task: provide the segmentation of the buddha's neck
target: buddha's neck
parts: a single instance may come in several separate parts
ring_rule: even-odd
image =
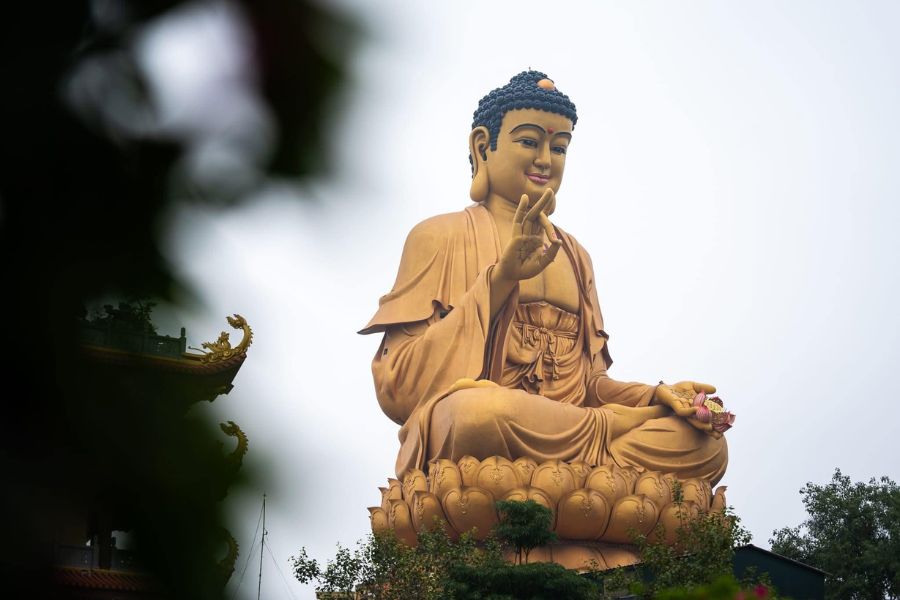
[[[494,193],[490,193],[488,197],[484,202],[484,206],[492,216],[498,229],[501,233],[502,239],[506,239],[506,235],[511,231],[513,222],[518,205]]]

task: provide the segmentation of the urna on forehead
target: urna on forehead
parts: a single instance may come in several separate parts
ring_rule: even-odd
[[[516,75],[504,86],[493,90],[481,99],[473,116],[472,128],[483,126],[488,129],[490,136],[490,149],[496,150],[497,139],[503,117],[509,110],[528,109],[537,109],[561,115],[571,120],[573,128],[577,121],[576,107],[569,97],[558,90],[553,80],[540,71],[527,70]]]

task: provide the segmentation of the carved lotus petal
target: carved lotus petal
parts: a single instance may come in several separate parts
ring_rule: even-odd
[[[389,487],[379,487],[382,496],[381,501],[381,507],[387,514],[390,510],[390,500],[398,499],[402,499],[402,487],[396,479],[388,479]]]
[[[477,487],[466,487],[448,491],[442,500],[444,512],[450,523],[457,532],[462,533],[474,530],[472,534],[474,539],[480,541],[485,539],[491,532],[498,521],[498,516],[495,508],[493,495],[488,491]]]
[[[462,480],[464,486],[475,486],[477,471],[480,464],[480,461],[472,456],[467,455],[461,458],[458,462],[458,466],[461,474]]]
[[[635,483],[634,494],[637,495],[644,494],[656,504],[660,508],[669,504],[672,500],[672,492],[666,476],[658,472],[649,471],[640,476]]]
[[[581,488],[568,493],[560,499],[557,509],[557,517],[555,530],[559,538],[565,540],[594,540],[599,538],[606,530],[610,517],[610,506],[605,497],[595,490]]]
[[[634,494],[634,485],[636,481],[640,475],[639,471],[633,467],[627,467],[618,469],[626,481],[628,488],[628,494]]]
[[[403,498],[411,507],[412,503],[413,494],[418,491],[428,491],[428,485],[426,475],[420,469],[411,469],[403,476],[402,491]]]
[[[495,499],[501,499],[510,491],[523,485],[518,471],[512,462],[505,458],[497,456],[493,456],[482,461],[476,472],[475,485],[491,492]]]
[[[411,513],[413,525],[416,531],[420,533],[434,530],[437,527],[442,527],[449,537],[454,540],[458,537],[456,531],[450,526],[439,500],[432,492],[418,491],[414,493],[411,504]]]
[[[707,480],[698,478],[690,478],[682,481],[683,500],[688,501],[692,501],[697,503],[701,510],[707,511],[710,507],[712,493],[710,484]]]
[[[632,537],[629,530],[634,530],[638,534],[645,535],[651,531],[658,521],[658,507],[645,496],[629,495],[618,500],[612,510],[609,525],[600,540],[616,543],[632,543]]]
[[[677,475],[674,473],[667,473],[663,476],[673,493],[674,495],[675,487],[675,481],[679,481]],[[674,496],[673,499],[674,501]]]
[[[577,479],[574,470],[565,462],[558,460],[552,460],[541,464],[536,468],[532,476],[532,487],[536,487],[544,490],[551,499],[555,505],[563,495],[576,489],[576,483]]]
[[[620,468],[612,464],[595,467],[588,475],[585,481],[584,487],[597,491],[603,495],[611,506],[619,499],[631,493],[629,489],[629,485]]]
[[[463,485],[460,471],[456,463],[447,459],[434,459],[429,464],[429,490],[439,499],[451,489],[458,488]]]
[[[390,509],[388,512],[388,521],[390,528],[394,530],[395,534],[400,541],[411,547],[416,547],[418,543],[417,535],[413,525],[409,505],[402,499],[398,500],[394,499],[390,501]]]
[[[523,485],[530,485],[534,470],[537,468],[538,464],[535,460],[529,457],[520,457],[513,462],[514,465],[519,472]]]
[[[572,469],[576,477],[576,488],[584,487],[585,482],[588,475],[592,470],[592,467],[586,461],[576,460],[568,463]]]
[[[513,489],[505,495],[502,499],[507,500],[523,502],[527,500],[532,500],[541,505],[549,509],[555,516],[556,510],[556,505],[550,497],[541,489],[529,486]]]
[[[672,545],[676,542],[678,529],[685,526],[691,521],[697,518],[700,513],[700,509],[695,502],[689,501],[678,503],[672,503],[668,505],[661,510],[658,522],[663,526],[663,540],[667,545]]]
[[[383,533],[389,530],[390,528],[388,521],[388,514],[380,507],[369,507],[370,519],[372,531],[375,534]]]
[[[727,504],[725,493],[727,486],[718,486],[716,489],[712,497],[710,508],[710,512],[721,514],[725,511]]]

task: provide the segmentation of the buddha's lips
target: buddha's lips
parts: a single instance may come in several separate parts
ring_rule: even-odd
[[[537,174],[530,173],[526,173],[526,176],[533,182],[540,185],[546,185],[549,180],[549,176]]]

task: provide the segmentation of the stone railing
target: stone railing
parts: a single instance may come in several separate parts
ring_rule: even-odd
[[[113,327],[111,323],[101,322],[96,323],[86,322],[81,325],[81,344],[114,349],[137,354],[162,356],[172,358],[181,358],[186,351],[186,339],[184,327],[180,330],[182,335],[178,338],[128,330]]]

